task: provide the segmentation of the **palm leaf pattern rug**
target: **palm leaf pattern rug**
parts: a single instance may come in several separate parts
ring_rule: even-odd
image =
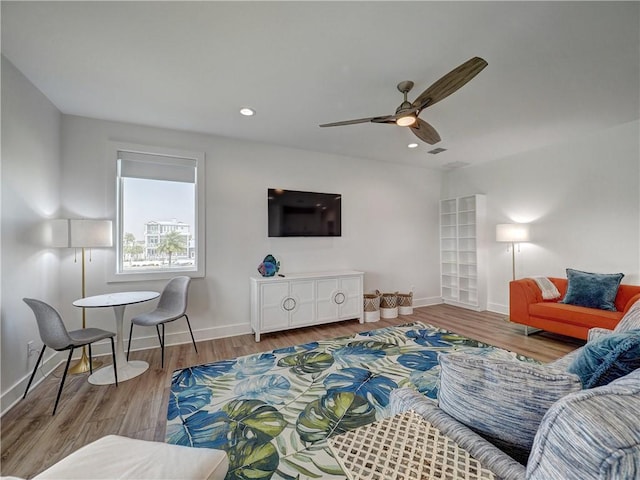
[[[534,360],[440,329],[416,322],[407,325],[383,328],[350,336],[304,344],[178,370],[173,373],[170,393],[166,439],[168,443],[197,447],[221,449],[227,452],[230,464],[226,480],[307,479],[325,478],[339,480],[347,478],[329,451],[326,439],[330,437],[389,416],[388,405],[390,391],[400,387],[411,387],[431,398],[436,398],[439,373],[438,357],[439,353],[471,349],[481,355],[511,357],[527,361]]]

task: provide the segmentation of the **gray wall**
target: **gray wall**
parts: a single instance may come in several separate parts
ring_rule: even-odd
[[[19,397],[26,383],[22,383],[24,376],[33,368],[37,355],[27,358],[27,340],[34,340],[36,345],[41,345],[32,311],[21,300],[26,296],[39,298],[55,305],[60,303],[59,252],[45,247],[43,224],[47,218],[56,218],[60,207],[61,149],[61,114],[49,100],[43,95],[8,61],[2,56],[2,108],[1,235],[1,290],[0,305],[1,357],[2,373],[1,378],[2,412]],[[46,359],[54,356],[50,350]]]

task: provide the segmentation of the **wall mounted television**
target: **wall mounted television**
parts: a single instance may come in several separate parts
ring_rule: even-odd
[[[341,194],[309,192],[268,188],[268,237],[341,237]]]

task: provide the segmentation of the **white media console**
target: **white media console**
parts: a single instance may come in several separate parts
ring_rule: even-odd
[[[261,333],[277,331],[350,319],[358,319],[360,323],[364,323],[363,308],[363,272],[355,271],[331,271],[324,272],[288,274],[284,277],[279,276],[269,277],[251,277],[251,325],[255,335],[255,340],[259,343]]]

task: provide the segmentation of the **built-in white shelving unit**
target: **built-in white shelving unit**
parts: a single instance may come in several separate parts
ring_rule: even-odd
[[[463,197],[441,200],[440,205],[440,240],[441,262],[441,295],[444,302],[450,304],[481,311],[486,309],[486,221],[486,199],[484,195],[477,194]]]

